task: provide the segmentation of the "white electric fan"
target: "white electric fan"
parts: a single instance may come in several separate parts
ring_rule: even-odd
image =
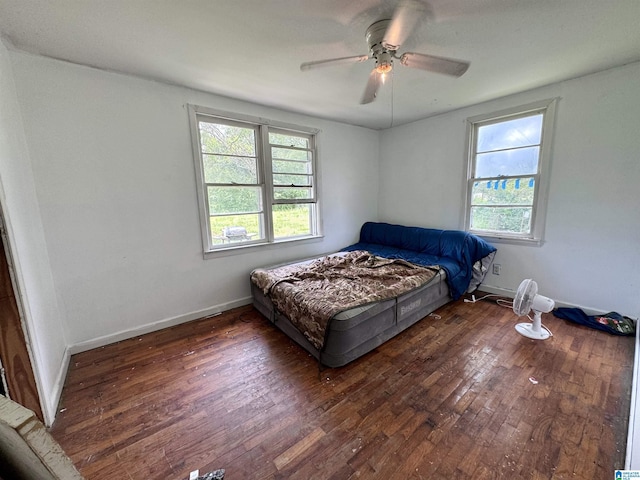
[[[532,323],[520,323],[515,326],[516,331],[522,335],[532,339],[540,340],[544,340],[550,337],[551,335],[548,329],[542,327],[541,318],[541,313],[547,313],[554,309],[555,304],[553,299],[537,294],[538,290],[537,283],[531,279],[525,279],[520,284],[513,302],[513,310],[516,315],[521,316],[527,315],[531,309],[534,314]]]

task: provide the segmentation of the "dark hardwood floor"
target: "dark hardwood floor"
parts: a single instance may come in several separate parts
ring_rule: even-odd
[[[191,470],[200,469],[201,474],[219,468],[226,468],[226,479],[545,479],[610,479],[624,464],[633,361],[633,338],[615,336],[571,324],[547,314],[542,319],[555,335],[542,343],[519,336],[513,328],[518,321],[511,310],[486,301],[471,304],[460,300],[442,308],[366,356],[342,368],[319,371],[317,363],[249,306],[72,356],[60,411],[51,432],[87,479],[187,479]]]

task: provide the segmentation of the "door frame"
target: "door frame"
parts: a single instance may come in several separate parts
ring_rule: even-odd
[[[13,295],[17,308],[21,330],[23,337],[23,341],[19,347],[27,356],[29,363],[26,373],[29,376],[28,381],[34,384],[38,405],[30,405],[23,405],[34,411],[36,415],[43,423],[47,424],[45,417],[45,408],[37,367],[32,349],[32,344],[28,326],[26,320],[23,298],[17,275],[15,258],[13,253],[12,242],[4,211],[3,199],[0,199],[0,234],[4,248],[0,250],[0,254],[5,256],[9,273]],[[6,391],[7,397],[16,401],[12,395],[10,383],[5,377],[11,375],[6,364],[0,362],[4,371],[2,380]]]

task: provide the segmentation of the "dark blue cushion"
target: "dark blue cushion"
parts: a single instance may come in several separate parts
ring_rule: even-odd
[[[587,315],[582,309],[571,307],[560,307],[553,310],[554,316],[612,334],[617,335],[635,335],[635,325],[631,319],[616,312],[610,312],[603,315]]]

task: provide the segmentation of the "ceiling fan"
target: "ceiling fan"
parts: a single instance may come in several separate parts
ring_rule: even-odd
[[[419,0],[401,0],[390,19],[380,20],[370,25],[366,32],[365,38],[369,49],[369,54],[307,62],[300,64],[300,70],[305,71],[320,67],[359,63],[375,58],[376,64],[370,75],[361,100],[362,105],[375,101],[379,87],[384,83],[385,75],[393,70],[393,59],[399,60],[401,65],[408,67],[459,77],[466,72],[470,64],[469,62],[448,58],[411,52],[406,52],[398,57],[397,51],[412,32],[419,20],[430,10],[427,4]]]

